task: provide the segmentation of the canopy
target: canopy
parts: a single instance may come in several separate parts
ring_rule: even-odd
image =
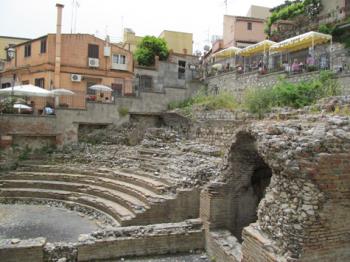
[[[272,51],[276,51],[280,52],[289,51],[289,52],[307,48],[318,44],[322,44],[332,40],[332,36],[330,35],[312,31],[307,33],[290,38],[283,41],[275,44],[271,46],[270,50]]]
[[[226,58],[231,57],[235,55],[240,51],[241,51],[241,49],[233,46],[229,47],[213,54],[212,56],[218,58]]]
[[[110,87],[103,85],[92,85],[94,86],[90,86],[89,89],[102,92],[109,92],[113,91]]]
[[[238,54],[242,56],[251,56],[258,53],[263,53],[269,50],[270,46],[271,46],[277,43],[269,40],[264,40],[254,45],[251,45],[241,50]]]
[[[20,85],[12,87],[4,88],[5,89],[0,89],[0,95],[8,96],[12,95],[17,96],[31,96],[44,97],[48,97],[52,96],[52,93],[51,92],[40,87],[39,87],[32,85],[28,84],[30,85]]]
[[[76,94],[72,91],[67,89],[63,89],[64,88],[60,89],[55,89],[51,90],[51,93],[55,96],[59,96],[66,95],[64,96],[73,95]]]

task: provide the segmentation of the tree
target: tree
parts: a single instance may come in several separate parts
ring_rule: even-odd
[[[169,54],[169,53],[166,41],[164,39],[155,37],[153,36],[145,36],[139,44],[135,53],[135,58],[140,65],[149,66],[154,65],[155,61],[155,56],[158,56],[160,60],[166,60]]]

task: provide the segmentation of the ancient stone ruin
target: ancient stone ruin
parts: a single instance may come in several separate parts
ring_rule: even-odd
[[[245,114],[226,112],[199,112],[191,119],[172,113],[138,116],[130,123],[120,127],[95,130],[81,130],[80,140],[90,142],[70,145],[55,152],[45,159],[32,159],[21,162],[16,169],[2,172],[0,176],[0,208],[31,206],[44,207],[48,210],[66,210],[60,223],[69,225],[71,214],[81,218],[75,227],[86,231],[85,223],[93,223],[92,231],[74,233],[69,240],[64,240],[61,233],[54,236],[32,234],[28,239],[12,235],[20,224],[12,220],[6,231],[0,227],[0,261],[95,261],[125,259],[130,257],[182,253],[198,254],[197,259],[203,261],[348,261],[350,257],[350,201],[350,117],[340,109],[350,107],[350,97],[337,97],[319,102],[317,111],[306,108],[299,110],[278,110],[261,121]],[[51,223],[52,231],[59,226]]]

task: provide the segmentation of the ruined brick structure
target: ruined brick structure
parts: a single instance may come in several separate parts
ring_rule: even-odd
[[[347,261],[350,256],[350,241],[349,237],[350,227],[346,221],[350,219],[349,199],[350,185],[349,181],[350,173],[350,147],[349,118],[323,115],[307,116],[302,115],[286,121],[268,120],[251,124],[238,131],[226,159],[221,178],[207,186],[201,193],[201,216],[207,228],[207,250],[214,256],[220,257],[224,261]],[[238,245],[243,240],[241,249]]]
[[[100,221],[102,230],[81,235],[74,243],[60,242],[53,243],[43,238],[30,240],[8,239],[0,240],[0,257],[6,261],[23,261],[27,256],[36,261],[96,261],[132,256],[156,255],[199,250],[206,250],[209,259],[226,262],[250,261],[254,262],[291,261],[348,261],[350,257],[349,219],[350,215],[350,119],[349,114],[350,96],[327,98],[310,108],[306,107],[300,110],[277,110],[261,121],[242,112],[206,111],[194,113],[194,120],[173,113],[159,114],[134,114],[130,118],[142,126],[134,124],[122,129],[101,129],[105,136],[102,144],[88,146],[83,144],[73,145],[69,150],[56,152],[49,161],[50,165],[22,164],[16,170],[0,174],[0,203],[11,204],[22,203],[56,205],[80,212]],[[130,145],[122,144],[119,136],[133,134],[137,128],[147,131]],[[102,134],[90,130],[84,139],[94,139]]]

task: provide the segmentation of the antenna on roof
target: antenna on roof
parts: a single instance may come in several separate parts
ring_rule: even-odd
[[[227,10],[228,0],[224,0],[225,7],[225,11],[227,14]]]
[[[72,6],[71,23],[71,33],[76,33],[77,17],[77,10],[80,6],[79,2],[76,0],[72,0]]]

